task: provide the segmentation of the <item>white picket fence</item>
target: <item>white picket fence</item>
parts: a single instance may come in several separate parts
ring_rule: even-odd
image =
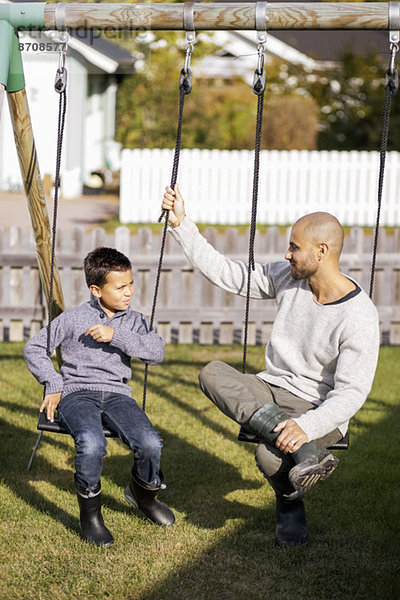
[[[282,225],[290,224],[304,214],[319,210],[331,212],[345,225],[373,226],[376,217],[379,159],[379,152],[297,151],[270,151],[261,151],[258,218],[258,223]],[[252,151],[204,150],[182,150],[178,181],[185,200],[188,214],[197,222],[216,224],[240,224],[249,222],[252,191],[252,181],[254,156]],[[122,154],[120,206],[120,219],[122,223],[140,223],[153,222],[158,218],[162,195],[170,180],[173,155],[172,149],[133,150],[125,149]],[[400,152],[391,152],[387,154],[381,225],[400,226]]]

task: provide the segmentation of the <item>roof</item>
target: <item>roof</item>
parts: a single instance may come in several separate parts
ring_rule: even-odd
[[[354,54],[363,57],[369,56],[367,54],[379,54],[384,59],[390,55],[389,46],[388,33],[383,31],[367,30],[328,30],[296,31],[276,31],[270,32],[272,36],[300,51],[302,53],[318,61],[338,61],[346,51],[350,51]]]
[[[388,32],[380,30],[370,30],[360,29],[358,30],[276,30],[271,31],[270,35],[292,47],[308,57],[317,61],[326,61],[331,62],[338,61],[346,51],[350,51],[354,54],[363,57],[368,56],[368,54],[380,54],[383,59],[390,58]],[[302,4],[310,2],[317,2],[322,0],[301,0]],[[278,2],[281,0],[268,0],[271,2]]]

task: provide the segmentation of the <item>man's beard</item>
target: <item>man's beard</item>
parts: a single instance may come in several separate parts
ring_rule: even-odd
[[[291,263],[292,269],[291,274],[294,280],[308,279],[315,274],[318,269],[318,261],[310,261],[302,268],[298,268]]]

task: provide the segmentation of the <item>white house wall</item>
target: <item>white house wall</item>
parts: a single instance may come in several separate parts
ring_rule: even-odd
[[[82,193],[82,184],[89,179],[91,171],[106,167],[106,148],[113,143],[115,131],[115,107],[117,86],[114,78],[99,72],[99,68],[88,63],[75,46],[80,47],[84,44],[71,38],[66,63],[68,76],[67,89],[67,108],[61,171],[61,187],[64,197],[76,197]],[[32,43],[36,49],[40,41],[51,42],[49,38],[41,38],[39,32],[33,32],[34,38],[24,33],[20,37],[20,42],[24,47],[22,54],[27,94],[38,157],[39,166],[42,178],[48,173],[54,180],[56,155],[57,127],[59,96],[54,89],[54,83],[59,60],[57,51],[32,51]],[[22,191],[23,187],[7,103],[4,100],[0,118],[0,191]],[[100,81],[98,89],[88,98],[88,79]]]
[[[59,95],[55,92],[54,87],[55,76],[58,65],[58,52],[34,52],[26,50],[22,52],[26,89],[41,176],[49,174],[54,178],[55,168]],[[62,167],[65,179],[68,172],[78,168],[79,172],[77,176],[80,185],[80,174],[81,166],[79,162],[80,150],[82,143],[82,126],[77,126],[77,107],[81,113],[84,96],[80,91],[85,81],[86,75],[85,71],[76,60],[72,59],[67,64],[68,73],[67,122],[71,123],[66,129],[64,141],[65,152],[63,156]],[[4,102],[0,125],[0,189],[7,191],[19,191],[23,189],[10,117],[7,102]],[[37,43],[38,39],[31,39],[24,35],[22,44],[27,48],[28,43]],[[75,191],[79,194],[81,189],[75,186]],[[77,95],[81,96],[77,103]]]
[[[87,88],[87,72],[84,66],[79,61],[70,58],[67,63],[68,75],[67,100],[66,129],[64,160],[64,167],[62,175],[62,189],[64,197],[75,197],[80,195],[82,191],[82,183],[88,178],[84,166],[85,145],[91,145],[91,139],[85,139],[86,132],[85,127]]]
[[[54,91],[54,78],[58,60],[51,53],[47,54],[43,53],[32,60],[28,52],[23,52],[24,69],[27,95],[41,174],[54,173],[55,151],[57,120],[57,110],[58,96]],[[4,102],[3,111],[0,126],[0,143],[1,147],[0,166],[0,185],[3,190],[17,191],[23,189],[23,184],[21,178],[10,117],[7,102]]]
[[[104,163],[104,118],[103,93],[104,79],[100,74],[99,76],[92,76],[92,80],[89,93],[87,100],[87,105],[85,121],[85,138],[87,142],[85,150],[85,159],[84,161],[86,174],[89,175],[91,171],[101,168]]]

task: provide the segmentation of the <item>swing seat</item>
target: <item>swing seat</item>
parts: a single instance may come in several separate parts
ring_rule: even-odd
[[[254,434],[247,431],[242,425],[238,435],[238,441],[258,444],[260,441],[258,437]],[[337,442],[328,447],[329,450],[347,450],[349,447],[349,432],[347,431],[345,435]]]
[[[37,425],[37,429],[40,431],[46,431],[54,433],[67,434],[69,435],[69,432],[61,425],[56,414],[53,422],[48,420],[45,411],[39,413],[39,417]],[[113,432],[109,429],[103,425],[103,430],[105,437],[112,438],[118,437],[116,433]]]

